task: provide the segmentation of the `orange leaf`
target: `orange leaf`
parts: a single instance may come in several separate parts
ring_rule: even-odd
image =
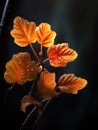
[[[47,23],[41,23],[36,29],[35,34],[37,38],[37,40],[39,44],[42,44],[42,46],[48,47],[52,45],[53,43],[54,45],[54,38],[56,37],[56,33],[55,32],[51,30],[51,26]]]
[[[41,72],[40,78],[37,83],[38,87],[38,91],[40,95],[44,98],[47,98],[57,96],[58,94],[54,89],[56,85],[55,78],[55,73],[51,73],[47,71],[42,71],[44,72]]]
[[[77,77],[73,74],[64,74],[59,78],[58,83],[59,89],[63,92],[75,94],[77,94],[79,90],[83,89],[87,84],[87,80],[79,77]]]
[[[21,103],[21,111],[26,112],[27,105],[28,106],[33,104],[39,106],[41,105],[41,103],[33,98],[32,95],[28,94],[29,95],[26,95],[22,98]]]
[[[14,42],[19,46],[24,47],[28,46],[29,43],[33,43],[36,42],[36,39],[34,34],[36,26],[37,25],[33,22],[29,22],[26,20],[18,16],[14,19],[14,21],[13,28],[10,33],[11,33],[11,36],[14,37]]]
[[[4,74],[4,80],[5,78],[6,82],[11,83],[17,83],[21,85],[28,81],[34,80],[41,69],[39,66],[37,66],[35,62],[31,60],[31,57],[29,53],[27,52],[21,52],[17,54],[14,54],[11,60],[6,63],[6,70]]]
[[[52,46],[48,48],[47,53],[48,56],[50,60],[50,65],[56,67],[64,67],[68,64],[67,63],[71,62],[76,59],[77,55],[78,56],[77,52],[70,48],[69,47],[67,43],[61,43],[63,44],[53,45]]]

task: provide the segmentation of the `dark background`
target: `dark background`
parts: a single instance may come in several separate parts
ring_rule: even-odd
[[[2,129],[19,130],[19,128],[24,119],[25,119],[26,115],[20,111],[20,102],[21,98],[28,90],[27,86],[24,86],[25,90],[19,86],[18,86],[13,89],[8,96],[7,101],[6,98],[7,92],[9,85],[4,81],[3,76],[4,71],[6,62],[11,58],[14,53],[21,51],[25,51],[25,50],[29,51],[29,48],[21,48],[14,44],[12,39],[9,33],[12,28],[13,17],[20,16],[30,21],[34,21],[38,26],[42,22],[46,22],[51,24],[53,30],[57,31],[57,35],[54,43],[59,43],[68,42],[70,47],[77,51],[79,55],[75,61],[71,63],[65,68],[61,70],[59,68],[57,69],[48,66],[49,69],[56,71],[58,77],[65,72],[66,73],[73,73],[78,76],[82,77],[88,80],[88,85],[76,95],[68,94],[63,94],[54,99],[48,106],[43,115],[36,130],[49,130],[53,129],[60,130],[71,130],[94,129],[98,129],[98,87],[97,78],[98,78],[97,74],[98,70],[97,71],[98,61],[97,55],[98,39],[98,0],[14,0],[16,1],[10,0],[10,1],[4,23],[6,27],[1,27],[0,32],[1,30],[0,41],[0,115],[1,121],[0,125]],[[0,17],[2,16],[5,0],[0,0]]]

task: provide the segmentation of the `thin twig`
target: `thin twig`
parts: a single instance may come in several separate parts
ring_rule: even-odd
[[[1,19],[0,25],[1,27],[4,26],[3,23],[4,25],[4,21],[6,14],[9,2],[9,0],[6,0],[3,12]]]
[[[34,130],[38,122],[46,108],[50,101],[50,99],[48,99],[45,105],[42,110],[40,109],[38,110],[40,110],[34,124],[32,130]],[[43,101],[42,100],[42,102],[43,102]]]
[[[35,111],[37,107],[36,105],[28,115],[22,124],[22,127],[21,125],[20,130],[24,130],[23,129],[25,126],[27,122],[30,118],[34,111]]]
[[[29,94],[32,94],[33,89],[35,84],[35,83],[34,81],[29,92]]]

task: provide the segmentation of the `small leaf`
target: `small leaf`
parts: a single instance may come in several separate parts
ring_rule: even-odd
[[[33,96],[29,94],[27,95],[26,95],[22,98],[21,103],[21,111],[26,112],[27,105],[28,106],[33,104],[34,105],[41,106],[41,103],[38,101],[33,98],[35,97],[31,97]]]
[[[51,30],[51,26],[47,23],[41,23],[36,29],[35,34],[37,38],[38,43],[41,44],[42,44],[42,46],[48,47],[54,44],[54,40],[56,36],[56,33],[55,32]]]

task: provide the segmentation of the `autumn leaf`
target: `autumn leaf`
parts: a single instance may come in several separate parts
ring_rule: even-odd
[[[21,112],[22,110],[25,114],[27,106],[32,105],[42,106],[41,105],[41,103],[35,99],[32,95],[28,94],[24,96],[21,101]]]
[[[55,32],[51,30],[51,26],[47,23],[41,23],[36,29],[35,33],[38,43],[45,47],[48,47],[54,44],[54,40],[56,36],[56,32]]]
[[[41,69],[41,67],[36,65],[36,63],[35,62],[31,60],[31,57],[29,53],[27,52],[21,52],[17,54],[14,54],[11,60],[6,63],[6,71],[4,73],[4,80],[5,78],[6,82],[11,83],[17,83],[21,85],[28,81],[34,80]]]
[[[34,34],[36,28],[36,24],[33,22],[28,22],[28,21],[24,19],[19,16],[17,16],[14,20],[13,24],[13,28],[10,33],[13,38],[14,38],[14,42],[19,46],[21,47],[25,47],[29,45],[28,44],[36,42],[36,38]]]
[[[47,53],[47,54],[49,58],[50,65],[56,67],[64,67],[70,62],[74,61],[77,57],[78,55],[76,51],[70,48],[69,47],[67,43],[63,43],[61,44],[53,45],[48,48]]]
[[[77,94],[79,90],[83,89],[87,84],[87,80],[83,78],[75,76],[74,74],[63,74],[59,79],[57,84],[59,88],[61,91],[62,92],[70,93],[73,94]]]
[[[54,90],[56,89],[54,89],[56,85],[55,78],[55,73],[53,73],[46,71],[42,71],[44,72],[41,72],[40,78],[37,83],[38,87],[38,92],[41,97],[46,98],[57,96],[59,94]]]

